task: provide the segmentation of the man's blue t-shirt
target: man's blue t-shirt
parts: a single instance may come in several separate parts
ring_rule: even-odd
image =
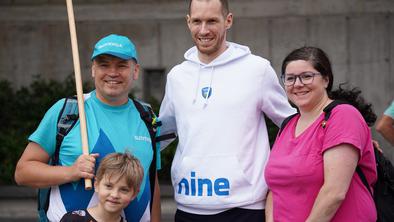
[[[85,108],[88,138],[89,148],[89,153],[99,153],[100,155],[96,162],[96,170],[102,158],[109,153],[128,151],[139,159],[144,170],[144,176],[139,193],[136,199],[131,202],[124,212],[126,218],[128,222],[139,221],[150,221],[150,211],[149,206],[150,198],[149,167],[151,163],[153,155],[150,136],[147,128],[134,104],[130,99],[126,104],[119,106],[111,106],[103,103],[97,99],[95,90],[85,96]],[[62,216],[67,212],[82,209],[96,205],[98,200],[93,190],[89,191],[85,191],[83,179],[75,182],[58,186],[52,187],[51,191],[49,208],[47,214],[48,218],[52,221],[59,221]],[[37,143],[51,156],[55,153],[57,126],[59,113],[63,106],[65,99],[61,99],[48,110],[36,131],[29,138],[30,141]],[[59,164],[63,166],[71,166],[82,153],[79,120],[63,140],[60,150],[59,159]],[[157,165],[160,169],[160,155],[157,155]],[[157,148],[157,154],[159,154],[159,148]]]

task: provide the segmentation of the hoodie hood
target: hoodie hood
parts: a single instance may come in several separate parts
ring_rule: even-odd
[[[243,57],[247,55],[251,54],[250,49],[246,46],[230,42],[225,42],[228,47],[224,52],[208,64],[206,64],[202,63],[198,57],[198,50],[196,46],[195,46],[191,48],[185,52],[184,57],[186,60],[200,65],[204,67],[213,67],[225,64],[233,61]]]

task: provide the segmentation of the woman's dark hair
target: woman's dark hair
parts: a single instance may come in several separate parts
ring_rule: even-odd
[[[313,67],[324,77],[327,77],[329,82],[326,91],[329,92],[332,90],[333,82],[333,75],[330,61],[328,57],[324,51],[319,48],[315,47],[310,47],[307,46],[300,48],[293,51],[285,58],[282,64],[282,73],[280,74],[284,74],[287,66],[290,62],[298,60],[302,60],[310,62]]]
[[[372,108],[372,104],[371,103],[367,103],[363,97],[361,95],[361,91],[360,89],[356,87],[351,89],[351,90],[344,89],[343,86],[347,85],[347,83],[343,83],[339,85],[338,89],[334,90],[329,93],[329,98],[333,100],[340,100],[348,103],[355,107],[361,114],[366,122],[370,127],[373,126],[377,118],[377,117]]]

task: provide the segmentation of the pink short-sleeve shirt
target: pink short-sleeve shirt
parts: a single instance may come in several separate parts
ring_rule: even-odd
[[[265,178],[269,187],[273,195],[273,209],[274,221],[278,222],[283,221],[297,222],[306,220],[313,206],[315,200],[324,181],[323,156],[324,151],[343,143],[350,144],[359,151],[360,155],[359,165],[366,177],[370,185],[375,183],[377,176],[370,130],[359,112],[353,107],[349,105],[339,105],[332,110],[332,113],[324,129],[321,124],[324,119],[323,113],[316,121],[297,137],[295,137],[295,128],[299,115],[290,120],[275,142],[269,160],[265,169]],[[361,221],[365,222],[376,221],[376,212],[373,200],[369,192],[356,173],[355,173],[350,184],[349,189],[344,200],[331,221],[339,222],[350,221]]]

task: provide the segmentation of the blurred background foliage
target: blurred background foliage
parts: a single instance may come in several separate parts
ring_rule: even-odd
[[[37,75],[29,86],[15,90],[10,82],[6,80],[0,80],[0,168],[0,185],[10,185],[15,184],[14,177],[15,166],[19,158],[27,144],[27,138],[37,127],[47,110],[59,99],[70,96],[75,95],[75,84],[72,74],[63,81],[46,80]],[[160,183],[171,184],[170,173],[171,163],[176,150],[177,141],[175,141],[161,152],[162,165],[159,174]],[[271,143],[273,142],[278,128],[267,118],[267,124]],[[159,110],[160,101],[152,97],[145,101],[150,103],[157,114]],[[85,93],[93,89],[91,83],[85,83],[83,87]],[[133,97],[133,91],[129,96]]]
[[[0,121],[1,125],[0,130],[0,185],[9,184],[15,184],[13,176],[16,164],[19,158],[27,144],[27,138],[37,127],[47,110],[58,100],[64,97],[70,96],[75,94],[75,83],[72,76],[67,77],[64,81],[46,80],[37,75],[29,86],[15,90],[10,82],[6,80],[0,80]],[[86,92],[92,88],[87,82],[83,87]]]

